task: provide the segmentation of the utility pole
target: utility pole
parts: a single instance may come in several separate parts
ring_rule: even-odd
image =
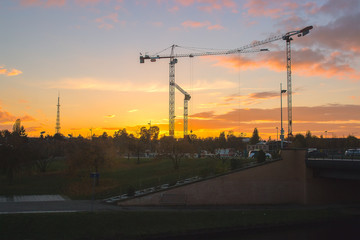
[[[282,94],[287,92],[285,91],[287,90],[283,90],[282,87],[282,83],[280,83],[280,94],[281,110],[281,128],[280,133],[281,145],[281,149],[283,149],[284,136],[283,121],[282,106]]]

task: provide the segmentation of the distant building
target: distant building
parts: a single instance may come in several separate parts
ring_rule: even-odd
[[[234,157],[236,153],[236,150],[231,148],[228,148],[224,149],[215,149],[215,155],[217,155],[221,157],[222,158]]]
[[[248,144],[250,145],[247,145],[247,151],[256,150],[263,150],[265,152],[269,152],[269,145],[265,142],[259,142],[259,143],[252,145]]]

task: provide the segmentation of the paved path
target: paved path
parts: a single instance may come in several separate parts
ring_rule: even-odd
[[[19,196],[12,196],[10,197],[0,196],[0,203],[7,202],[37,202],[56,201],[64,201],[67,199],[60,195],[21,195]]]
[[[122,208],[113,205],[105,204],[99,201],[81,200],[69,200],[59,195],[28,195],[24,196],[20,196],[6,197],[0,196],[0,214],[28,213],[35,213],[68,212],[98,211],[108,211],[121,210]]]

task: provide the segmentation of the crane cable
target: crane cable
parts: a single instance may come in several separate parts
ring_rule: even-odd
[[[192,116],[191,115],[193,111],[193,104],[195,97],[194,99],[193,93],[194,95],[193,86],[193,58],[189,58],[189,64],[190,72],[189,70],[190,80],[190,95],[192,99],[190,102],[189,112],[188,116]],[[192,125],[188,123],[188,127],[190,130],[190,135],[192,131],[190,126]],[[188,117],[189,122],[191,122],[191,117]]]
[[[237,92],[238,101],[237,122],[239,131],[241,134],[242,130],[241,132],[240,122],[241,118],[240,120],[241,115],[240,117],[241,101],[241,95],[240,97],[241,90],[240,92],[241,88],[241,80],[240,71],[241,73],[240,65],[241,57],[239,52],[238,55],[237,53],[239,63],[238,66],[238,94]]]

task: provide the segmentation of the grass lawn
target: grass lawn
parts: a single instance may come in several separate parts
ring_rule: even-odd
[[[110,166],[100,169],[100,177],[99,184],[96,188],[96,198],[104,198],[110,196],[119,195],[127,192],[129,186],[139,189],[156,186],[164,183],[175,184],[178,180],[190,177],[197,176],[205,177],[228,171],[231,165],[230,160],[224,160],[209,158],[183,159],[181,160],[179,169],[175,170],[171,159],[141,159],[139,164],[136,163],[137,159],[118,158],[113,160]],[[72,174],[68,173],[65,159],[60,158],[53,162],[46,173],[40,173],[33,171],[28,171],[16,176],[12,184],[8,183],[4,176],[0,176],[0,183],[1,195],[19,195],[42,194],[62,194],[74,199],[87,199],[91,198],[92,190],[92,180],[89,175],[90,171],[82,171]],[[247,159],[239,160],[238,166],[250,160]]]
[[[224,210],[208,210],[186,211],[175,210],[159,211],[130,211],[89,213],[68,213],[46,214],[26,214],[0,215],[0,233],[2,239],[136,239],[148,236],[180,235],[195,232],[209,232],[222,229],[223,231],[246,228],[251,228],[255,226],[281,226],[285,224],[313,223],[344,218],[349,214],[337,209],[317,209],[307,210],[303,209],[295,210],[231,210]]]

